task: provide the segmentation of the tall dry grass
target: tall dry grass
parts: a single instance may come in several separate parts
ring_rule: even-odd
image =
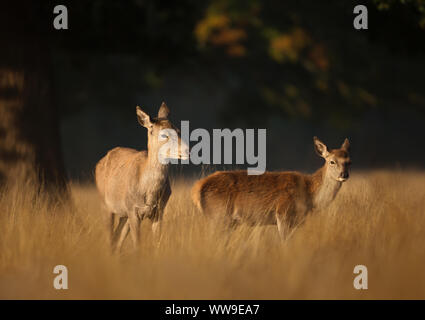
[[[198,213],[191,203],[189,193],[191,182],[183,180],[174,182],[173,194],[166,210],[161,246],[155,247],[148,223],[142,223],[142,245],[139,251],[133,251],[129,237],[121,256],[110,254],[100,201],[95,188],[90,185],[71,185],[74,207],[49,207],[43,196],[35,196],[30,184],[2,193],[0,201],[0,298],[51,299],[249,299],[316,299],[425,298],[425,172],[366,172],[353,174],[330,207],[309,217],[288,242],[281,243],[275,227],[240,227],[229,234]],[[353,267],[359,264],[367,265],[369,273],[369,289],[360,291],[353,289]],[[53,286],[53,267],[59,264],[67,265],[69,272],[69,290],[55,290]]]

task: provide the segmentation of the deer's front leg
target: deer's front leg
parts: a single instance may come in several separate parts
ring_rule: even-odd
[[[116,248],[117,242],[120,238],[124,228],[128,223],[127,221],[127,217],[119,217],[119,222],[117,227],[116,228],[116,229],[113,228],[113,224],[111,227],[111,247],[113,252],[114,252]]]
[[[162,227],[162,223],[159,219],[158,221],[152,221],[152,228],[153,236],[154,240],[158,247],[160,245],[161,237]]]
[[[162,222],[165,208],[171,194],[171,189],[168,180],[162,194],[161,195],[159,199],[157,207],[155,208],[151,217],[150,216],[152,223],[152,231],[154,240],[158,246],[160,245],[162,237]]]
[[[162,235],[162,220],[164,211],[164,207],[160,205],[156,209],[152,217],[151,218],[152,225],[151,225],[153,236],[154,242],[155,242],[157,246],[159,246],[161,241]]]
[[[144,206],[138,206],[134,208],[131,215],[129,215],[128,220],[130,228],[130,233],[135,247],[138,247],[140,243],[140,228],[141,222],[144,217],[148,217],[151,215],[152,207],[147,205],[142,205]]]
[[[116,247],[116,251],[119,252],[120,252],[124,241],[126,238],[130,230],[130,228],[128,220],[127,221],[122,229],[118,242]]]
[[[133,243],[136,248],[139,246],[140,242],[140,227],[141,219],[139,209],[138,207],[135,207],[132,211],[128,216],[128,222],[130,229],[130,233]]]

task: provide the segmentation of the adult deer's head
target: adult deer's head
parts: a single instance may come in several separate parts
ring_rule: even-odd
[[[185,142],[180,138],[180,131],[167,119],[170,111],[166,104],[163,102],[160,107],[156,118],[152,118],[138,106],[136,108],[137,117],[140,124],[148,129],[148,153],[157,154],[158,158],[161,163],[165,164],[166,159],[180,159],[185,160],[189,158],[189,148]]]
[[[326,161],[327,171],[330,177],[338,181],[342,182],[346,181],[349,177],[349,170],[351,163],[349,152],[350,147],[350,143],[347,137],[339,149],[334,149],[328,150],[327,146],[321,141],[317,137],[313,137],[314,141],[315,149],[319,156],[323,157]]]

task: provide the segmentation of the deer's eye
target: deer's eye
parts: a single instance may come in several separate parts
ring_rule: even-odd
[[[168,139],[168,135],[164,134],[162,134],[160,135],[161,139]]]
[[[330,163],[331,165],[335,165],[337,163],[335,161],[331,160]]]

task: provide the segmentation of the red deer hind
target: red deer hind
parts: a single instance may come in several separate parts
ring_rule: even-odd
[[[140,229],[140,223],[145,218],[152,220],[152,229],[156,237],[160,232],[160,225],[165,207],[171,194],[171,190],[168,175],[169,163],[165,163],[159,159],[187,159],[189,155],[189,149],[174,127],[168,119],[169,110],[165,103],[161,104],[157,118],[152,118],[138,107],[136,109],[137,117],[140,124],[148,130],[148,142],[147,151],[139,151],[129,148],[117,147],[109,151],[96,165],[95,176],[97,187],[108,211],[109,218],[108,222],[110,230],[111,245],[113,250],[120,249],[129,232],[136,247],[139,243]],[[179,148],[162,148],[166,142],[173,142]],[[114,229],[114,216],[119,217],[118,225]]]
[[[277,226],[282,239],[286,239],[303,220],[308,213],[315,209],[324,208],[334,199],[341,187],[343,182],[348,179],[350,162],[349,150],[350,144],[347,138],[339,149],[329,150],[325,144],[314,136],[314,143],[316,152],[325,159],[325,165],[310,175],[297,172],[266,172],[261,175],[247,175],[246,171],[225,171],[217,172],[196,182],[192,190],[192,198],[196,206],[207,215],[218,216],[226,219],[229,224],[236,225],[241,222],[252,224],[273,224]]]

